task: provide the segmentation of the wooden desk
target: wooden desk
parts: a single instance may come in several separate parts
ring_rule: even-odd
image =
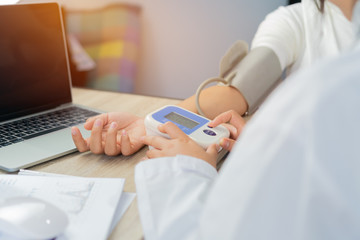
[[[126,178],[124,191],[129,192],[136,192],[134,180],[134,166],[145,156],[146,148],[143,148],[134,155],[126,157],[124,156],[110,157],[103,155],[97,155],[90,153],[81,153],[77,152],[45,163],[29,168],[31,170],[45,172],[71,175],[76,176],[89,177]],[[177,104],[179,100],[118,93],[74,88],[73,91],[73,99],[74,103],[80,104],[108,112],[113,111],[123,111],[132,113],[143,117],[148,113],[168,104]],[[135,199],[128,209],[119,223],[108,239],[143,239],[143,234],[137,207],[137,200]],[[6,173],[0,170],[0,174]]]

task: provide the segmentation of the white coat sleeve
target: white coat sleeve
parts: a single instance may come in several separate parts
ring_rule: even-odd
[[[203,160],[181,155],[174,157],[153,159],[141,162],[136,166],[135,173],[135,180],[138,199],[138,206],[144,233],[145,239],[191,239],[198,226],[198,220],[202,210],[208,192],[214,180],[217,176],[217,170]]]

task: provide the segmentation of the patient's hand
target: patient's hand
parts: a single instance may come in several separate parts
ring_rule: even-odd
[[[105,154],[110,156],[114,156],[119,154],[128,155],[132,154],[140,149],[143,145],[142,141],[139,139],[146,134],[143,118],[128,113],[112,112],[92,117],[87,120],[84,126],[86,130],[91,130],[91,136],[86,139],[83,138],[78,128],[73,126],[72,131],[72,137],[77,149],[81,152],[90,151],[96,154]]]
[[[169,135],[171,139],[167,139],[159,136],[147,136],[143,138],[143,142],[148,145],[154,147],[154,149],[147,151],[147,158],[153,158],[175,156],[179,154],[186,155],[198,158],[204,160],[216,168],[216,160],[218,151],[218,147],[214,144],[210,146],[205,151],[202,147],[192,140],[172,122],[168,122],[164,124],[159,126],[160,131]]]
[[[245,120],[236,112],[232,110],[230,110],[219,115],[212,120],[208,125],[211,127],[215,127],[221,124],[223,124],[230,132],[230,138],[224,138],[220,140],[220,146],[225,149],[230,151],[240,134],[245,125]]]

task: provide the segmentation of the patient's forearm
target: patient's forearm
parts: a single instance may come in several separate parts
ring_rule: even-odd
[[[221,113],[230,110],[234,110],[241,115],[245,113],[248,107],[246,102],[244,98],[240,92],[236,89],[232,87],[216,85],[205,89],[201,91],[200,98],[200,104],[203,111],[208,118],[212,119]],[[186,99],[177,105],[194,112],[198,113],[196,106],[195,99],[195,95]]]

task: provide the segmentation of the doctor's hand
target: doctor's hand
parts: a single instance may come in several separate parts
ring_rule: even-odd
[[[245,121],[238,113],[232,110],[223,113],[214,118],[208,125],[211,127],[215,127],[221,124],[222,124],[229,130],[230,134],[230,138],[224,138],[220,140],[220,146],[224,149],[230,151],[242,131],[244,127],[246,122]]]
[[[142,141],[139,139],[146,134],[143,118],[127,113],[113,112],[111,113],[106,113],[89,118],[84,125],[85,130],[91,130],[91,136],[85,140],[77,127],[73,127],[71,130],[73,140],[78,150],[82,152],[90,151],[96,154],[105,154],[110,156],[114,156],[119,154],[128,155],[132,154],[140,149],[143,145]]]
[[[210,145],[206,151],[199,145],[191,139],[172,122],[168,122],[158,127],[159,131],[160,131],[169,135],[171,139],[167,139],[163,137],[157,136],[149,136],[143,137],[143,143],[153,147],[155,148],[146,152],[147,158],[154,158],[175,156],[179,154],[186,155],[198,158],[204,160],[216,168],[216,162],[218,150],[216,144]]]

